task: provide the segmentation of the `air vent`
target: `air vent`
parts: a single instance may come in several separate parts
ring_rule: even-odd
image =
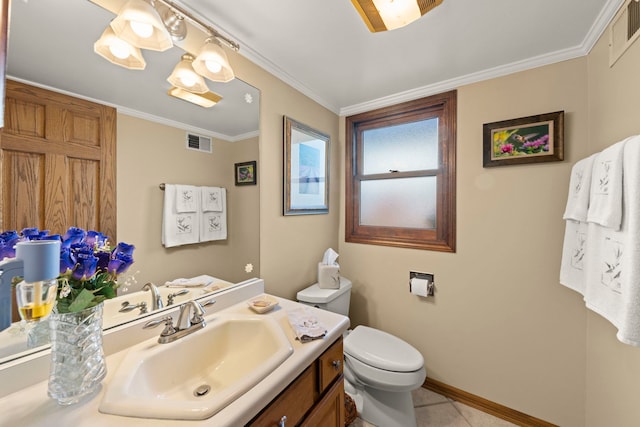
[[[610,59],[609,63],[611,68],[615,63],[640,35],[640,2],[636,0],[627,0],[613,19],[610,27],[609,42]]]
[[[190,133],[187,133],[186,138],[186,145],[188,149],[209,153],[212,153],[212,143],[211,138],[203,136]]]

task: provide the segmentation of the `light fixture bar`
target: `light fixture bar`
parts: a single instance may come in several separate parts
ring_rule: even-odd
[[[174,10],[177,13],[187,19],[193,24],[195,24],[205,31],[209,33],[213,37],[222,41],[235,51],[239,51],[240,47],[238,43],[226,37],[211,27],[207,25],[195,17],[184,9],[173,2],[169,0],[156,0],[157,3],[162,3],[167,7]]]

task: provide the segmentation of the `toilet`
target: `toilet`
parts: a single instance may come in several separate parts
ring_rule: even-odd
[[[414,347],[402,340],[386,332],[361,325],[344,334],[344,361],[345,391],[354,399],[359,414],[362,419],[378,427],[416,427],[416,421],[411,392],[422,385],[426,377],[423,357]],[[301,303],[348,316],[352,282],[340,276],[340,286],[336,289],[320,288],[317,283],[297,292],[297,301]]]

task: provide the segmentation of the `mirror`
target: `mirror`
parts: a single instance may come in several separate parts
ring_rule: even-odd
[[[113,18],[113,14],[88,1],[29,1],[13,1],[10,12],[7,69],[8,78],[112,106],[128,117],[118,117],[118,130],[129,128],[139,128],[142,120],[157,123],[211,137],[223,144],[252,145],[250,158],[242,158],[235,150],[233,159],[224,159],[231,171],[235,163],[256,159],[259,125],[260,91],[237,78],[228,83],[206,82],[210,90],[224,98],[212,108],[206,109],[166,95],[170,85],[166,80],[184,51],[174,47],[164,52],[142,51],[147,63],[145,71],[132,71],[111,64],[93,52],[93,45]],[[139,290],[148,280],[158,284],[180,277],[192,277],[205,272],[176,271],[175,275],[150,271],[150,266],[168,264],[167,259],[178,259],[178,264],[185,265],[184,254],[215,259],[219,255],[211,256],[206,247],[166,249],[160,245],[159,234],[146,241],[130,240],[137,246],[134,270],[138,264],[145,271],[137,277],[138,285],[130,287],[130,293],[109,301],[116,306],[115,315],[104,321],[105,330],[129,322],[128,314],[141,318],[138,309],[123,313],[118,311],[125,300],[134,306],[139,298],[151,299],[149,293]],[[0,364],[48,348],[45,340],[49,333],[31,334],[31,342],[24,337],[29,333],[11,328],[0,333]],[[152,212],[163,197],[158,185],[163,182],[154,176],[153,188],[130,179],[123,193],[136,193]],[[249,235],[231,234],[229,241],[211,245],[219,251],[231,251],[235,254],[256,253],[258,245]],[[243,194],[230,193],[232,201],[254,196],[250,220],[259,224],[258,194],[247,187],[240,187]],[[130,235],[129,230],[141,227],[124,215],[118,217],[118,234]],[[237,277],[222,275],[220,281],[230,286],[244,279],[260,275],[255,269]],[[202,295],[200,290],[191,289],[189,294],[176,297],[175,303]],[[144,170],[158,165],[153,162],[140,162],[134,167],[144,174]],[[184,148],[185,141],[180,139],[177,152],[190,156],[194,155]],[[239,191],[233,185],[233,171],[226,186],[228,192]],[[247,214],[243,211],[242,218],[233,220],[235,226],[243,226]],[[124,168],[131,169],[130,158],[119,166],[118,176]],[[209,261],[213,270],[205,273],[216,276],[215,261]],[[125,198],[119,209],[131,206],[130,200]],[[259,269],[258,261],[253,261],[246,258],[236,263],[253,262]],[[216,159],[232,150],[220,150]],[[151,234],[156,230],[144,229],[139,232]],[[233,215],[234,205],[230,204],[228,215]],[[147,217],[142,224],[151,224]],[[161,222],[159,214],[153,221]],[[249,229],[256,235],[253,224]],[[6,343],[3,335],[10,337]],[[128,121],[121,125],[120,119]]]

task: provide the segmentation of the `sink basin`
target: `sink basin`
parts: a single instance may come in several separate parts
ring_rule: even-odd
[[[107,386],[99,408],[100,412],[118,415],[149,418],[192,420],[209,418],[261,381],[293,353],[293,349],[282,329],[273,318],[257,315],[228,315],[218,314],[206,318],[207,326],[170,344],[159,344],[155,338],[132,347],[124,357],[114,376]]]

